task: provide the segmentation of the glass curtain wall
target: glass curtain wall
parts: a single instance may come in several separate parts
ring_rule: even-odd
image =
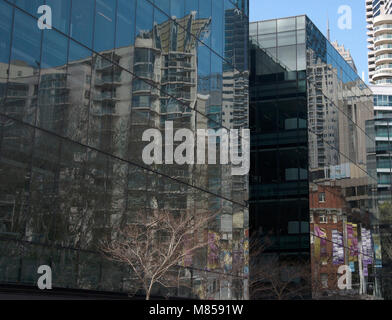
[[[372,93],[355,72],[344,60],[306,15],[288,18],[250,23],[251,70],[250,75],[250,118],[252,154],[251,158],[250,201],[251,236],[260,237],[267,245],[263,257],[275,257],[281,265],[296,269],[298,274],[294,278],[286,277],[293,285],[292,295],[317,298],[342,294],[337,289],[337,270],[342,265],[349,265],[353,273],[353,289],[351,295],[380,295],[380,266],[378,222],[378,214],[376,202],[377,182],[374,133],[371,129],[373,116]],[[256,282],[254,290],[256,298],[264,298],[257,289],[261,284]]]
[[[110,263],[98,253],[100,240],[115,238],[117,229],[126,225],[138,211],[148,214],[161,209],[180,213],[186,211],[220,213],[204,233],[211,240],[207,249],[180,266],[182,280],[188,285],[172,290],[169,295],[219,299],[242,299],[247,296],[248,242],[247,176],[231,177],[231,165],[175,164],[145,164],[142,158],[143,149],[149,143],[142,140],[143,131],[151,128],[160,130],[165,145],[165,124],[172,121],[174,130],[186,128],[196,133],[198,129],[240,129],[248,127],[248,1],[214,0],[28,0],[0,0],[0,199],[0,283],[36,284],[38,265],[47,264],[53,268],[53,287],[123,292],[130,288],[128,267]],[[41,4],[51,6],[53,29],[38,29],[38,8]],[[155,295],[167,295],[159,287]]]

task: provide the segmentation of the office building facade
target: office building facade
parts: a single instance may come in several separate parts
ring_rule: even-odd
[[[337,289],[337,271],[340,265],[349,265],[353,273],[353,294],[379,296],[379,284],[377,280],[377,267],[372,239],[377,238],[377,231],[373,224],[377,217],[376,199],[377,183],[375,160],[375,141],[371,121],[373,117],[372,93],[352,68],[312,22],[305,15],[287,18],[250,23],[250,118],[251,140],[250,209],[251,239],[254,235],[263,239],[266,246],[263,256],[275,257],[282,265],[289,265],[290,274],[295,274],[297,270],[302,270],[302,280],[286,278],[305,290],[300,294],[317,298],[327,295],[342,294]],[[253,298],[262,298],[255,287]]]
[[[374,107],[377,162],[378,194],[378,200],[381,208],[380,212],[379,227],[381,236],[382,252],[383,296],[390,299],[391,295],[388,288],[391,286],[388,284],[391,271],[391,263],[387,253],[389,245],[391,218],[389,214],[389,210],[385,210],[391,201],[391,173],[392,167],[390,159],[391,145],[390,129],[391,121],[391,104],[389,101],[392,94],[392,66],[391,62],[392,54],[391,30],[392,16],[392,1],[388,0],[380,0],[376,1],[366,1],[366,14],[368,34],[368,53],[369,75],[370,87],[374,95]]]
[[[13,1],[1,0],[0,83],[0,283],[35,286],[38,277],[37,268],[41,265],[51,265],[54,287],[111,292],[128,292],[132,283],[128,267],[109,262],[99,251],[100,241],[115,238],[117,229],[124,227],[138,211],[150,214],[163,209],[178,213],[185,211],[220,213],[205,233],[209,246],[195,257],[189,257],[180,268],[180,278],[184,285],[168,291],[158,287],[153,294],[211,299],[243,299],[247,297],[248,242],[247,176],[231,176],[231,164],[202,165],[197,164],[147,165],[142,158],[143,149],[148,143],[141,138],[146,129],[159,129],[164,137],[165,123],[171,122],[175,130],[184,128],[196,133],[198,129],[245,129],[248,125],[248,0],[79,0]],[[52,29],[39,28],[41,4],[49,6],[51,10]]]

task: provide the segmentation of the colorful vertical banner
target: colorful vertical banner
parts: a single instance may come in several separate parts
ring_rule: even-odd
[[[319,227],[319,225],[315,224],[314,227],[314,238],[315,236],[314,243],[315,256],[318,260],[321,256],[320,251],[324,257],[326,253],[326,244],[327,234],[325,229]]]
[[[368,276],[368,265],[370,265],[374,263],[374,258],[373,260],[374,254],[372,242],[372,236],[371,231],[364,228],[361,228],[362,249],[363,271],[364,276]]]
[[[209,231],[208,234],[208,243],[207,264],[207,268],[208,270],[212,270],[216,269],[220,267],[220,263],[219,259],[220,255],[219,245],[220,241],[220,237],[218,233],[213,231]]]
[[[183,259],[183,265],[184,267],[188,267],[192,266],[193,258],[193,253],[189,250],[192,246],[193,242],[193,235],[185,235],[184,242],[184,247],[185,255]]]
[[[332,230],[333,253],[333,264],[336,265],[343,265],[345,261],[344,260],[344,249],[343,234],[337,230]]]
[[[381,244],[380,235],[378,234],[373,234],[374,255],[375,259],[375,267],[380,268],[382,268],[382,259],[381,248]]]
[[[347,240],[349,251],[349,262],[353,262],[353,264],[358,261],[358,255],[359,251],[358,250],[358,236],[357,225],[352,223],[347,223]]]
[[[366,228],[361,228],[362,249],[363,261],[367,264],[373,264],[373,257],[372,238],[370,230],[364,229]]]
[[[249,273],[249,229],[245,229],[244,232],[244,239],[243,252],[244,258],[243,273],[246,275],[250,274]]]

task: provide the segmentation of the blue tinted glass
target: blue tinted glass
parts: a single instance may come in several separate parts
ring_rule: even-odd
[[[154,0],[155,6],[159,8],[161,10],[168,15],[170,15],[170,1],[168,0]]]
[[[89,47],[93,46],[92,45],[92,39],[94,23],[94,10],[95,0],[82,0],[84,1],[76,0],[72,0],[72,7],[71,28],[70,33],[71,37]]]
[[[184,5],[185,0],[170,0],[171,7],[170,5],[171,10],[170,15],[171,17],[182,18],[184,15],[184,9],[185,11]]]
[[[159,10],[154,10],[154,24],[160,25],[161,24],[164,22],[169,20],[170,19],[166,14]]]
[[[224,19],[223,0],[217,0],[212,2],[212,17],[211,36],[212,38],[211,43],[212,49],[222,56],[223,56],[223,42],[224,37],[222,36],[224,33]]]
[[[116,0],[96,0],[96,15],[95,20],[94,43],[94,50],[98,52],[113,49],[114,45],[115,26],[116,8]]]
[[[18,60],[34,68],[38,68],[40,63],[40,54],[41,36],[42,32],[37,26],[37,20],[25,14],[18,10],[15,10],[15,17],[14,26],[12,55],[11,60]]]
[[[15,5],[24,10],[37,17],[38,15],[39,17],[38,10],[38,9],[40,6],[45,4],[43,0],[14,0]]]
[[[116,48],[129,46],[134,44],[135,26],[135,20],[136,0],[118,0],[117,17],[116,40]]]
[[[0,32],[2,35],[0,38],[0,63],[8,63],[10,49],[11,23],[12,23],[12,8],[7,4],[3,2],[0,2]],[[0,76],[3,77],[3,75]]]
[[[140,36],[143,37],[142,33],[146,33],[151,32],[152,28],[153,16],[153,6],[146,0],[138,0],[137,4],[136,25],[136,36]]]
[[[51,68],[60,66],[64,66],[67,62],[68,40],[65,36],[61,34],[54,29],[50,30],[45,30],[43,35],[42,54],[41,68],[45,69],[47,68]]]
[[[53,27],[67,34],[68,34],[69,30],[69,26],[70,6],[71,0],[46,0],[46,4],[50,6],[52,10],[52,23]]]
[[[202,19],[211,19],[212,8],[211,4],[211,0],[200,0],[199,3],[199,18]],[[211,44],[211,37],[209,32],[205,32],[205,33],[200,35],[200,40],[209,45]]]
[[[91,56],[92,52],[84,47],[71,40],[70,39],[69,50],[69,54],[68,63],[71,63],[79,60],[86,59],[86,58]]]
[[[189,14],[193,11],[196,12],[196,20],[199,16],[199,1],[197,0],[185,0],[185,14]]]

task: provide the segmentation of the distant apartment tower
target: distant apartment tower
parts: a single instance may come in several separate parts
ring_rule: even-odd
[[[392,175],[391,146],[392,104],[392,0],[383,1],[379,0],[374,1],[366,0],[366,12],[368,35],[368,45],[369,51],[368,55],[369,73],[370,88],[374,96],[375,133],[376,145],[378,192],[377,198],[380,204],[391,201],[391,181]],[[382,277],[383,298],[390,299],[392,292],[388,289],[389,285],[389,274],[391,271],[391,261],[383,248],[381,273]],[[379,226],[381,241],[381,248],[385,247],[389,240],[391,223],[390,218],[385,214],[384,210],[380,210]]]
[[[366,0],[366,12],[368,35],[368,47],[369,51],[368,55],[369,71],[369,79],[372,84],[392,84],[392,14],[391,16],[392,8],[392,0]]]

